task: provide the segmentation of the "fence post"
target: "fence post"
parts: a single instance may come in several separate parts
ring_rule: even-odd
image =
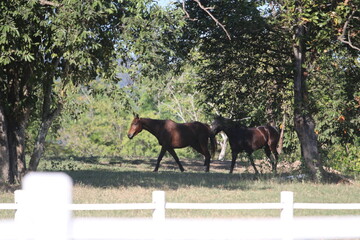
[[[282,191],[281,194],[281,202],[283,206],[283,208],[281,212],[281,219],[284,220],[289,220],[293,219],[293,200],[294,200],[293,196],[293,192],[287,191]]]
[[[17,203],[19,207],[21,203],[23,203],[25,197],[24,195],[24,191],[22,190],[15,190],[14,193],[14,201],[16,205]],[[17,209],[15,213],[15,214],[14,218],[16,222],[19,217],[20,215],[21,217],[21,210]]]
[[[293,233],[292,229],[293,225],[292,224],[294,208],[294,201],[293,192],[287,191],[282,191],[281,194],[281,203],[283,206],[280,217],[284,228],[283,235],[283,240],[291,240],[293,239],[292,235]]]
[[[43,240],[48,239],[65,240],[70,238],[71,216],[71,210],[69,209],[72,199],[72,181],[70,177],[63,173],[29,173],[24,177],[22,187],[23,188],[16,218],[17,229],[21,229],[19,232],[19,239],[26,239]]]
[[[153,191],[152,196],[152,202],[155,204],[155,208],[153,212],[153,219],[156,220],[165,220],[165,203],[166,205],[165,198],[165,192],[163,191]]]

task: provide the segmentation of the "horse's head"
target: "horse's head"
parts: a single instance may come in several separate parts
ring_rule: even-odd
[[[216,116],[214,119],[214,120],[211,125],[211,130],[215,135],[221,131],[223,131],[226,124],[226,119],[221,116]]]
[[[132,121],[132,122],[129,129],[128,134],[129,139],[131,139],[135,136],[142,131],[143,127],[142,128],[142,124],[138,115],[136,115]]]

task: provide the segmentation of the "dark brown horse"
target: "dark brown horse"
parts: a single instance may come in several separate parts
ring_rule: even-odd
[[[258,170],[257,170],[251,155],[253,152],[263,147],[267,156],[272,166],[272,170],[276,173],[277,164],[278,158],[278,153],[276,149],[280,136],[278,132],[274,127],[270,126],[263,126],[248,128],[241,126],[237,123],[229,119],[221,117],[216,117],[213,122],[211,126],[212,130],[215,135],[220,131],[224,131],[228,137],[230,146],[232,151],[232,161],[230,171],[232,174],[235,164],[238,153],[244,151],[248,154],[251,164],[255,170],[255,174],[259,174]],[[274,160],[271,159],[271,152],[274,156]]]
[[[162,146],[160,154],[159,154],[154,172],[157,172],[161,161],[166,151],[167,151],[172,155],[182,172],[185,171],[174,149],[177,148],[182,148],[190,146],[203,155],[204,155],[205,159],[206,172],[208,172],[210,168],[210,160],[211,156],[208,147],[208,139],[210,138],[212,156],[214,154],[216,146],[215,138],[211,131],[209,126],[200,122],[195,122],[180,124],[170,120],[159,120],[147,118],[140,118],[137,114],[132,122],[127,136],[131,139],[144,129],[148,131],[156,137],[160,145]]]

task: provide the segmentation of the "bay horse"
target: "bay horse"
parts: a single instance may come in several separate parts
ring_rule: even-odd
[[[249,128],[242,126],[238,123],[220,116],[216,116],[211,126],[211,129],[215,135],[221,131],[225,132],[228,137],[232,153],[232,160],[230,169],[230,173],[232,173],[235,165],[235,163],[238,153],[245,151],[248,155],[250,162],[254,169],[257,176],[259,173],[255,165],[251,155],[253,152],[261,148],[265,149],[266,156],[267,156],[271,164],[273,173],[277,173],[276,172],[278,157],[278,153],[276,148],[279,141],[280,135],[278,131],[273,127],[269,125]],[[274,156],[274,160],[271,159],[271,152]]]
[[[210,168],[210,157],[214,155],[216,148],[215,136],[213,135],[209,125],[197,121],[193,122],[180,124],[170,120],[161,120],[146,118],[140,118],[137,114],[132,121],[128,133],[128,137],[131,139],[144,129],[146,130],[156,137],[159,143],[162,147],[155,167],[154,172],[158,171],[162,159],[167,150],[172,155],[182,172],[185,171],[174,149],[177,148],[182,148],[190,146],[205,157],[205,161],[204,164],[206,167],[205,171],[208,172]],[[208,145],[208,139],[210,139],[211,153],[209,152]]]

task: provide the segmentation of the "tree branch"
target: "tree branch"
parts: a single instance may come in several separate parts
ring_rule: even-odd
[[[231,40],[231,37],[229,33],[223,24],[220,23],[209,11],[209,10],[214,9],[210,7],[206,7],[201,4],[200,0],[192,0],[195,1],[198,5],[198,6],[208,14],[215,22],[217,24],[221,27],[226,34],[229,40]],[[192,19],[187,11],[186,12],[185,5],[185,0],[183,0],[183,9],[186,15],[186,17],[193,21],[198,20],[196,19]]]
[[[185,13],[186,17],[187,18],[192,21],[196,21],[198,19],[195,19],[191,18],[189,13],[186,11],[185,4],[185,0],[183,0],[182,5],[184,13]]]
[[[342,33],[338,38],[339,41],[348,45],[352,48],[357,50],[360,51],[360,48],[353,45],[351,41],[351,34],[349,29],[348,31],[348,26],[350,21],[353,17],[356,11],[355,8],[351,13],[350,15],[344,24],[343,28]],[[348,32],[347,36],[347,40],[345,39],[346,31]]]

